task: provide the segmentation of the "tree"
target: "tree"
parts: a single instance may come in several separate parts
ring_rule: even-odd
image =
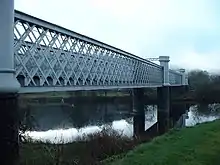
[[[194,99],[200,102],[204,102],[208,103],[219,102],[220,100],[220,98],[218,97],[220,94],[220,75],[214,74],[216,75],[212,75],[207,72],[207,71],[198,70],[194,70],[190,72],[189,73],[189,85],[190,89],[195,92],[193,92],[195,97]]]

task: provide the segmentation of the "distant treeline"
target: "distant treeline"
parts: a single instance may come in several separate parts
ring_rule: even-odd
[[[190,71],[188,75],[189,83],[189,87],[190,91],[188,95],[190,97],[191,97],[197,101],[207,103],[215,103],[220,102],[220,74],[212,74],[206,71],[198,70],[192,70],[194,71]]]

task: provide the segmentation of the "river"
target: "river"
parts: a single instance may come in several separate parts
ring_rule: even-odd
[[[35,140],[48,141],[55,143],[66,143],[71,142],[85,135],[101,131],[103,127],[109,126],[113,129],[121,133],[125,136],[132,137],[133,133],[133,107],[129,100],[125,101],[120,101],[120,99],[115,102],[110,101],[104,102],[79,102],[76,104],[65,104],[61,103],[57,104],[46,104],[48,103],[32,106],[31,109],[31,114],[34,120],[37,124],[37,128],[36,126],[35,129],[26,132],[26,136],[28,136]],[[191,106],[188,110],[188,119],[186,119],[186,126],[192,126],[198,123],[212,121],[220,117],[215,113],[216,109],[220,109],[219,104],[212,104],[203,106],[199,105],[195,105]],[[145,104],[145,129],[147,129],[154,124],[157,120],[157,106],[153,105],[149,105]],[[209,109],[210,113],[197,113],[200,108]]]

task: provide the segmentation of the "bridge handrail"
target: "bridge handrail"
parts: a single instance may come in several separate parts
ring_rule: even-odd
[[[174,74],[182,76],[182,73],[179,72],[171,69],[169,69],[169,72]]]
[[[108,50],[110,50],[120,54],[143,62],[149,64],[153,66],[161,69],[163,67],[143,58],[139,57],[135,55],[120,49],[107,44],[89,37],[78,33],[65,28],[60,26],[46,21],[33,16],[27,14],[17,10],[16,9],[14,14],[15,20],[22,20],[31,24],[38,25],[38,26],[46,28],[52,30],[56,32],[65,34],[65,35],[73,37],[88,43],[102,47]]]

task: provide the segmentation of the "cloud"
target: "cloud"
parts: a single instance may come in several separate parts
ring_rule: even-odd
[[[62,26],[72,30],[86,35],[135,54],[144,58],[155,57],[162,55],[170,55],[172,65],[178,64],[181,67],[189,67],[187,68],[200,67],[203,69],[216,69],[220,60],[218,55],[220,42],[220,27],[218,7],[220,4],[219,0],[153,0],[79,0],[49,0],[45,1],[41,0],[15,0],[15,8],[19,10]]]
[[[220,71],[219,66],[220,56],[220,51],[218,52],[200,53],[198,53],[192,50],[187,50],[183,52],[177,57],[175,57],[174,55],[172,64],[175,66],[181,66],[189,70],[194,69],[200,69],[207,70],[211,72],[218,72]]]
[[[216,22],[213,20],[212,13],[213,13],[210,7],[209,7],[211,3],[209,3],[205,0],[178,0],[180,1],[172,0],[135,0],[137,1],[131,0],[110,0],[112,1],[106,0],[90,0],[91,6],[95,7],[98,10],[103,13],[110,13],[111,16],[116,17],[116,19],[120,19],[122,21],[128,21],[128,23],[134,22],[143,23],[150,23],[144,27],[162,28],[167,27],[169,28],[173,26],[178,27],[191,27],[189,28],[196,27],[211,27]],[[163,25],[163,27],[159,27],[158,25]]]

